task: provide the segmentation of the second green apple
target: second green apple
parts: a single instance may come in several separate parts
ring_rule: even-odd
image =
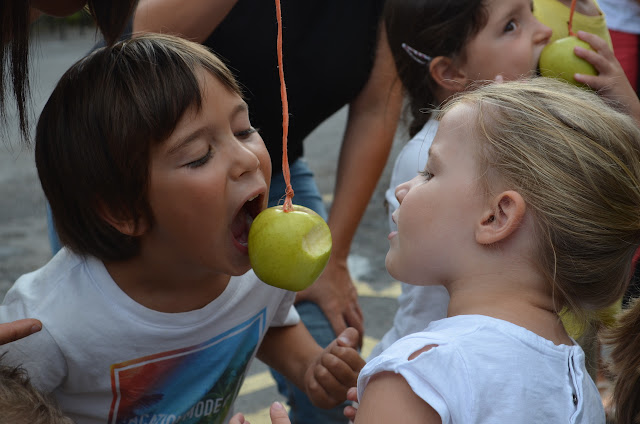
[[[539,61],[539,66],[541,75],[547,77],[561,78],[572,84],[579,86],[585,86],[574,79],[574,74],[577,73],[589,75],[599,75],[594,66],[585,60],[575,55],[574,50],[574,46],[579,46],[593,51],[589,44],[579,39],[575,36],[564,37],[546,45],[541,54]]]

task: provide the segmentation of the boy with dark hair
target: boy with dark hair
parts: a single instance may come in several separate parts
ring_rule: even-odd
[[[9,345],[7,359],[24,364],[39,389],[54,393],[63,410],[79,423],[225,422],[254,355],[292,379],[321,407],[330,407],[344,400],[364,362],[353,347],[357,344],[358,332],[350,328],[324,350],[313,340],[292,306],[294,294],[262,283],[250,269],[246,240],[252,219],[266,207],[271,173],[270,159],[262,139],[249,122],[247,106],[234,79],[223,63],[201,45],[170,36],[148,35],[97,50],[71,68],[60,80],[40,117],[36,137],[36,162],[41,183],[56,219],[55,225],[65,246],[46,266],[17,280],[0,309],[0,322],[32,315],[45,325],[40,333]]]

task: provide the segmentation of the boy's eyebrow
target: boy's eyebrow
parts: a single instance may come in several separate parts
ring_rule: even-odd
[[[168,150],[168,154],[171,155],[199,137],[209,129],[205,126],[203,126],[181,138],[176,141],[172,147]],[[243,101],[237,104],[232,110],[230,115],[230,119],[241,113],[248,112],[248,107],[247,102]]]

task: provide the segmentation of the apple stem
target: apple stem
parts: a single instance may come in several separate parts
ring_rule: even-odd
[[[286,186],[286,198],[283,207],[284,212],[289,212],[293,210],[292,200],[294,193],[290,181],[290,173],[288,161],[287,144],[289,119],[288,104],[283,66],[282,41],[282,26],[281,7],[280,0],[275,0],[278,33],[277,36],[277,54],[279,74],[281,88],[280,90],[282,106],[283,110],[282,114],[283,118],[283,147],[282,166],[283,174]]]
[[[570,10],[570,12],[568,24],[568,33],[571,37],[577,35],[573,32],[572,27],[572,23],[576,5],[577,1],[578,0],[572,0]]]

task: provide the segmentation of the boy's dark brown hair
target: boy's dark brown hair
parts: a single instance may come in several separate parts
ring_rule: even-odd
[[[11,367],[0,364],[0,424],[74,424],[71,419],[64,416],[54,400],[44,395],[33,387],[25,370],[19,367]]]
[[[14,96],[18,114],[19,130],[24,141],[28,142],[29,133],[27,115],[27,101],[29,97],[28,68],[30,9],[30,0],[2,0],[0,11],[0,41],[2,46],[0,50],[0,125],[4,125],[7,120],[7,112],[5,108],[9,94]],[[87,9],[94,19],[98,30],[103,34],[107,43],[112,44],[120,37],[139,0],[87,0]]]
[[[36,129],[35,158],[40,181],[53,213],[55,226],[62,243],[78,254],[89,254],[108,261],[125,260],[135,256],[139,250],[139,240],[118,231],[103,218],[106,214],[119,220],[130,220],[137,226],[141,219],[153,226],[153,218],[147,196],[151,147],[167,139],[184,113],[194,106],[198,111],[202,103],[201,72],[208,72],[230,90],[240,95],[241,91],[230,71],[220,60],[202,45],[169,35],[149,34],[99,49],[75,64],[63,75],[43,110]]]

